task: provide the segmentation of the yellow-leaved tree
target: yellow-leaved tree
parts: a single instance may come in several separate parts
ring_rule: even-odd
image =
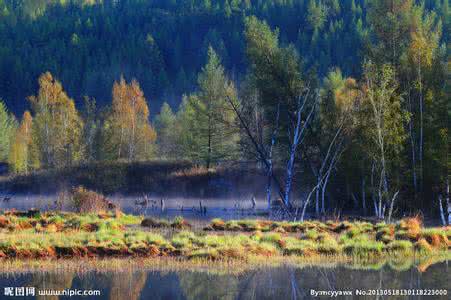
[[[81,159],[83,147],[81,142],[82,136],[83,123],[73,101],[64,91],[60,82],[53,78],[50,72],[46,72],[39,77],[39,88],[38,95],[29,97],[33,109],[34,115],[32,130],[32,142],[38,153],[40,162],[42,167],[55,167],[73,164]]]
[[[32,124],[33,120],[31,115],[29,111],[25,111],[23,115],[22,120],[18,129],[17,129],[11,144],[9,155],[9,163],[14,173],[19,173],[24,172],[26,173],[32,169],[39,167],[39,160],[33,148],[32,143]]]
[[[151,158],[154,152],[155,147],[156,133],[149,121],[149,109],[146,100],[138,82],[134,79],[128,84],[122,76],[119,81],[114,83],[112,94],[113,98],[111,112],[104,125],[104,133],[105,149],[111,153],[110,158],[115,159],[125,159],[129,161],[142,160]]]

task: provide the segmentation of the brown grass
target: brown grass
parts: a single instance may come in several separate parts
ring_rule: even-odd
[[[104,196],[91,190],[86,189],[82,185],[77,187],[73,188],[69,196],[72,203],[77,211],[81,213],[95,212],[99,213],[100,216],[105,215],[105,211],[116,208],[116,206]]]

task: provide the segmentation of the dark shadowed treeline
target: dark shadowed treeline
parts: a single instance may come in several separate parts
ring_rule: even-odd
[[[227,71],[235,81],[243,78],[247,65],[243,32],[245,16],[253,15],[265,20],[274,28],[279,27],[281,41],[286,44],[291,42],[302,58],[307,69],[315,69],[322,78],[333,67],[339,67],[345,75],[356,76],[361,75],[361,63],[369,35],[369,8],[372,1],[352,0],[312,0],[290,1],[268,0],[263,1],[241,0],[155,0],[149,1],[127,0],[72,0],[68,1],[50,0],[23,1],[1,0],[0,8],[0,95],[11,111],[20,114],[27,108],[26,97],[36,92],[38,76],[48,70],[61,81],[70,96],[79,104],[83,104],[83,96],[94,97],[101,106],[109,103],[113,82],[123,74],[128,81],[135,77],[154,108],[150,114],[155,114],[163,101],[167,101],[175,109],[179,103],[181,95],[195,89],[198,73],[204,64],[209,44],[218,52]],[[443,22],[447,22],[449,0],[429,1],[425,5],[427,9],[433,9]]]

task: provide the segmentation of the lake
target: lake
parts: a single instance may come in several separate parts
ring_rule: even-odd
[[[199,220],[207,220],[218,217],[225,219],[262,218],[267,212],[267,202],[263,199],[256,199],[256,205],[253,210],[252,205],[251,196],[246,196],[235,198],[196,198],[174,197],[170,198],[154,197],[149,197],[149,202],[147,207],[140,205],[136,205],[136,202],[142,202],[144,197],[130,196],[118,196],[109,197],[110,200],[117,205],[125,213],[159,217],[172,219],[176,216],[183,216],[185,219],[194,221]],[[55,200],[58,195],[14,195],[9,202],[0,201],[0,210],[9,210],[13,209],[20,210],[27,210],[32,208],[36,208],[42,210],[52,210],[56,209]],[[71,210],[70,206],[67,204],[62,208],[65,210]],[[205,214],[200,212],[200,206],[205,207]],[[164,205],[163,210],[161,207],[161,199],[163,199]]]
[[[111,272],[86,271],[79,273],[70,271],[4,274],[0,274],[1,299],[15,299],[4,295],[3,287],[34,287],[36,292],[50,289],[55,290],[71,289],[76,290],[98,290],[101,295],[89,297],[74,296],[70,299],[116,299],[120,300],[151,299],[314,299],[313,293],[329,293],[333,291],[353,294],[345,297],[339,295],[339,299],[356,299],[363,298],[355,293],[374,292],[378,289],[383,293],[400,291],[400,293],[415,290],[442,290],[451,288],[450,266],[446,261],[423,268],[409,267],[400,271],[393,268],[387,264],[376,270],[370,268],[366,269],[356,269],[346,265],[340,265],[333,267],[301,267],[286,266],[257,268],[235,274],[226,272],[217,272],[209,269],[186,271],[161,271],[128,269],[129,271]],[[450,299],[445,295],[423,297],[429,299]],[[397,296],[401,299],[418,299],[420,296]],[[37,299],[58,299],[54,297],[37,297]],[[387,299],[386,295],[378,299]],[[59,299],[69,299],[68,297],[60,297]],[[367,299],[377,298],[373,296]],[[27,297],[31,299],[36,297]]]

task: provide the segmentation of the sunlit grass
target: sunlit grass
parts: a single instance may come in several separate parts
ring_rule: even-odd
[[[0,231],[0,255],[3,259],[22,258],[101,257],[121,256],[142,257],[158,257],[167,256],[185,259],[208,259],[212,260],[233,259],[247,261],[252,257],[290,257],[343,256],[362,259],[381,259],[388,256],[399,257],[410,257],[416,255],[422,257],[450,252],[449,228],[423,229],[419,221],[413,218],[401,221],[395,225],[382,223],[374,224],[363,222],[332,222],[322,223],[317,221],[299,222],[276,222],[265,220],[254,220],[224,221],[218,218],[211,221],[209,231],[193,230],[183,218],[175,218],[167,229],[159,227],[144,228],[139,226],[144,218],[121,214],[89,214],[55,213],[50,212],[28,217],[12,215],[0,215],[3,221]],[[160,224],[162,220],[151,220]]]

